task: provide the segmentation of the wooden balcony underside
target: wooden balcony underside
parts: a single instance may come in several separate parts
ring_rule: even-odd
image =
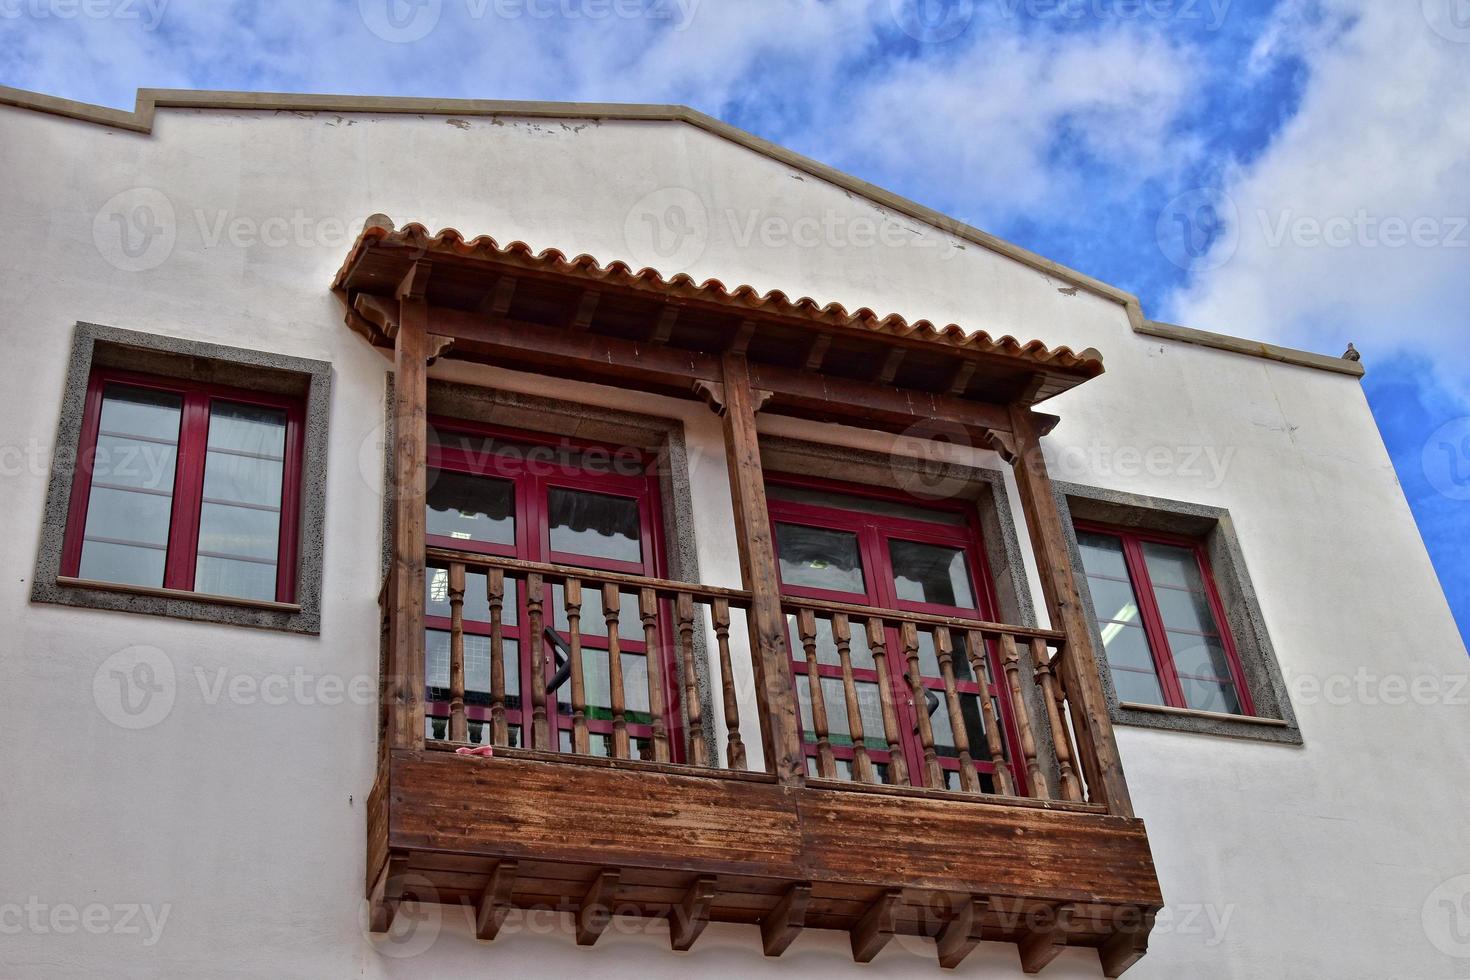
[[[514,875],[497,900],[506,907],[580,909],[600,875],[618,874],[607,903],[619,914],[675,918],[701,886],[708,894],[696,903],[700,920],[755,924],[770,921],[784,901],[782,923],[789,922],[792,890],[801,904],[795,926],[853,932],[855,953],[873,953],[892,934],[937,937],[962,916],[967,939],[1016,942],[1027,966],[1042,967],[1065,946],[1102,947],[1105,972],[1115,976],[1141,955],[1152,914],[1163,904],[1142,823],[1075,807],[1011,805],[971,798],[869,793],[833,788],[783,787],[764,774],[675,771],[671,767],[544,761],[522,752],[484,760],[436,751],[394,750],[370,820],[372,860],[368,888],[378,896],[484,906],[498,865],[514,863]]]

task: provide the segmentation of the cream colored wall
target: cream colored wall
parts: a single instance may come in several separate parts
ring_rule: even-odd
[[[598,973],[609,976],[840,975],[853,973],[843,937],[808,931],[780,962],[761,958],[751,929],[712,925],[692,954],[672,955],[658,926],[620,921],[593,951],[576,948],[562,921],[517,915],[494,946],[475,944],[457,910],[427,921],[402,944],[370,939],[360,926],[365,797],[373,779],[373,704],[323,704],[315,679],[375,680],[384,359],[347,330],[327,287],[362,219],[373,212],[610,258],[652,259],[639,235],[640,211],[699,198],[710,232],[687,272],[738,283],[1105,351],[1108,375],[1049,406],[1066,420],[1051,441],[1068,480],[1231,508],[1283,668],[1292,679],[1356,671],[1442,678],[1466,674],[1465,654],[1357,382],[1342,376],[1136,336],[1120,306],[904,218],[892,222],[901,245],[839,245],[830,231],[813,248],[740,237],[751,220],[835,219],[845,236],[884,214],[849,194],[685,125],[652,123],[457,120],[434,117],[164,110],[150,137],[0,107],[0,259],[4,472],[0,476],[0,618],[10,624],[0,657],[0,976],[286,975],[382,977]],[[31,574],[72,323],[77,320],[328,360],[334,364],[322,637],[308,638],[28,603]],[[1148,822],[1170,911],[1135,977],[1466,976],[1470,963],[1440,954],[1426,935],[1421,909],[1440,883],[1470,871],[1470,843],[1463,833],[1466,708],[1298,702],[1306,746],[1298,749],[1133,730],[1118,735],[1138,810]],[[739,584],[718,421],[693,403],[555,382],[555,394],[686,420],[700,564],[710,584]],[[93,684],[109,656],[140,644],[161,651],[176,673],[172,709],[158,725],[134,732],[112,723]],[[177,240],[152,269],[128,271],[106,219],[118,194],[126,204],[165,199]],[[893,977],[933,969],[928,943],[898,941],[864,972]],[[766,418],[762,431],[823,437],[883,450],[886,437]],[[301,214],[308,230],[279,245],[230,243],[228,221],[266,231]],[[545,379],[444,364],[434,370],[522,391],[547,392]],[[984,946],[960,972],[1020,976],[1013,947]],[[271,705],[249,687],[306,672],[309,694]],[[1072,950],[1047,971],[1057,978],[1099,976],[1094,956]],[[1169,451],[1158,472],[1121,473],[1115,464],[1159,446]],[[1184,466],[1196,449],[1229,462],[1216,479]],[[143,914],[123,926],[121,906],[165,916],[155,943]],[[90,930],[51,913],[99,904]],[[1076,453],[1110,463],[1071,468]]]

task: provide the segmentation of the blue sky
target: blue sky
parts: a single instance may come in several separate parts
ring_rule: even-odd
[[[0,83],[110,106],[131,107],[138,86],[453,97],[685,103],[907,196],[1139,295],[1150,317],[1335,354],[1356,342],[1370,371],[1364,386],[1464,633],[1470,627],[1470,386],[1470,0],[485,0],[346,0],[313,4],[212,0],[0,0]]]

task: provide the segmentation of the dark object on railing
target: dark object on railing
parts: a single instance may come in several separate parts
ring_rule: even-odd
[[[556,671],[546,685],[545,691],[550,696],[567,683],[571,676],[572,668],[572,652],[568,644],[556,633],[554,629],[548,626],[543,631],[544,637],[552,644],[556,658]]]

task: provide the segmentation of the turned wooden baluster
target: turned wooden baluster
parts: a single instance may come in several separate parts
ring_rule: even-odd
[[[694,634],[695,622],[694,599],[690,593],[677,593],[675,604],[680,659],[682,664],[684,703],[690,764],[697,766],[708,766],[708,749],[705,742],[701,700],[699,694],[695,661]]]
[[[582,588],[580,580],[568,578],[564,584],[564,608],[568,624],[570,669],[570,692],[573,729],[573,752],[582,755],[590,754],[590,743],[586,717],[586,702],[581,627]]]
[[[889,765],[890,781],[893,785],[910,785],[910,779],[900,740],[900,733],[897,719],[896,702],[892,679],[887,666],[885,623],[881,619],[869,618],[866,623],[869,646],[879,680],[880,701],[888,750],[890,755]]]
[[[538,573],[529,573],[526,578],[527,641],[531,644],[530,675],[526,680],[530,688],[532,704],[532,748],[550,752],[551,744],[547,711],[548,643],[543,634],[544,622],[543,576]]]
[[[503,569],[492,568],[487,571],[487,600],[490,612],[491,716],[491,732],[494,745],[505,746],[509,744],[509,738],[506,711],[506,693],[503,628],[504,578]]]
[[[620,618],[621,593],[616,585],[603,585],[603,604],[608,646],[610,696],[613,731],[613,758],[631,758],[626,722],[625,691],[620,646],[619,622]]]
[[[978,774],[973,761],[969,739],[956,682],[955,658],[956,654],[949,629],[944,627],[937,627],[934,632],[936,652],[944,684],[948,713],[960,767],[961,789],[966,792],[979,792],[980,786]]]
[[[806,672],[817,748],[818,776],[834,780],[837,776],[835,759],[830,742],[829,722],[818,663],[816,622],[814,613],[808,609],[800,609],[797,614],[798,633],[806,658]]]
[[[1063,799],[1072,802],[1081,802],[1083,798],[1079,782],[1075,773],[1073,761],[1075,757],[1070,729],[1066,723],[1063,694],[1058,685],[1046,640],[1033,637],[1031,644],[1036,675],[1047,707],[1058,764],[1060,786]]]
[[[1044,773],[1037,758],[1037,751],[1028,709],[1021,682],[1019,657],[1015,637],[1007,633],[1000,636],[1002,659],[1010,690],[1012,709],[1015,717],[1023,755],[1031,787],[1031,795],[1038,799],[1049,799],[1049,791]]]
[[[745,770],[748,764],[740,730],[740,719],[729,644],[730,616],[728,599],[717,598],[712,601],[712,608],[720,668],[725,720],[727,731],[727,759],[728,767],[735,770]]]
[[[658,599],[654,588],[640,589],[639,605],[645,638],[645,655],[651,720],[653,755],[654,761],[664,763],[671,761],[670,750],[665,717],[666,712],[662,674],[662,659],[659,654],[658,619]]]
[[[978,685],[988,750],[994,771],[993,780],[996,793],[1003,796],[1011,796],[1015,794],[1014,782],[1009,765],[1005,758],[1000,724],[996,712],[990,680],[986,642],[983,634],[978,631],[969,631],[966,635],[966,651]]]
[[[851,626],[846,614],[834,613],[831,620],[833,637],[841,666],[845,700],[849,722],[849,730],[854,752],[853,768],[856,781],[866,783],[876,782],[875,773],[866,745],[860,701],[853,673],[851,658]]]
[[[923,683],[919,655],[919,643],[917,627],[914,623],[904,622],[901,626],[901,636],[905,652],[906,671],[925,764],[927,786],[936,789],[945,789],[944,773],[938,762],[934,741],[932,723],[928,709],[927,690]]]
[[[468,740],[467,723],[465,711],[464,620],[463,611],[465,595],[465,565],[457,562],[448,566],[448,597],[451,611],[450,616],[449,674],[450,704],[449,741],[462,743]]]

